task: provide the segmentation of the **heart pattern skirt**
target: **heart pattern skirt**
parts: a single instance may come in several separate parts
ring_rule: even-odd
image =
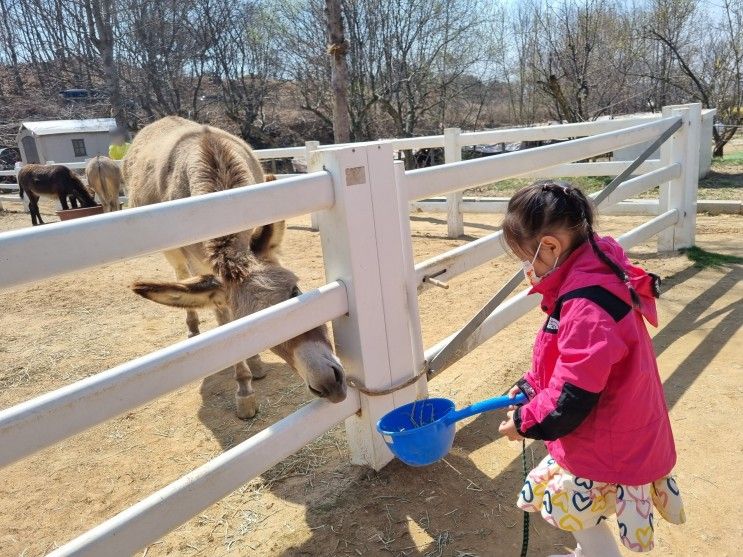
[[[518,499],[517,506],[526,512],[539,512],[546,521],[557,528],[570,532],[590,528],[615,514],[620,538],[624,546],[635,552],[647,552],[654,548],[655,511],[669,523],[680,524],[685,522],[683,503],[675,479],[669,475],[648,484],[637,486],[599,482],[575,476],[560,466],[548,455],[528,475]]]

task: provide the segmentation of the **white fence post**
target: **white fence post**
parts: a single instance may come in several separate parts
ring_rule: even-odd
[[[384,389],[403,382],[417,372],[408,314],[407,284],[410,274],[408,267],[413,254],[405,255],[400,218],[399,194],[396,186],[391,144],[384,142],[326,149],[312,153],[311,171],[326,169],[333,177],[335,197],[334,207],[318,214],[327,278],[339,279],[346,285],[349,298],[349,314],[334,321],[333,326],[336,349],[349,376],[369,389]],[[361,409],[359,415],[347,419],[346,426],[353,463],[380,469],[393,457],[374,427],[378,419],[393,408],[416,399],[417,387],[413,385],[385,396],[360,395]]]
[[[464,234],[463,214],[462,210],[463,192],[459,191],[446,194],[447,217],[448,238],[458,238]],[[461,133],[461,128],[446,128],[444,131],[444,163],[461,162],[461,147],[459,143],[459,137]]]
[[[658,251],[672,251],[693,246],[695,237],[697,194],[699,174],[699,146],[701,130],[701,103],[663,107],[663,117],[677,115],[683,118],[683,126],[661,147],[661,160],[663,165],[678,163],[683,167],[679,177],[660,186],[659,199],[659,214],[675,208],[679,213],[679,219],[676,225],[661,232],[658,237]]]
[[[398,196],[398,205],[403,257],[403,269],[405,273],[406,306],[408,317],[408,326],[411,338],[413,357],[413,369],[420,370],[425,364],[425,358],[419,309],[418,296],[418,282],[413,253],[409,209],[409,203],[407,193],[403,185],[405,169],[404,161],[394,161],[395,177],[395,186]],[[416,399],[422,399],[428,397],[427,380],[422,379],[416,383],[417,387]]]
[[[307,170],[309,171],[310,165],[311,153],[319,149],[320,143],[319,141],[305,141],[305,158],[307,166]],[[312,231],[319,231],[319,225],[316,212],[310,215],[311,221],[310,227]]]

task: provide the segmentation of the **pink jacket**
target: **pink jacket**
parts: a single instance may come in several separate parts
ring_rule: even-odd
[[[671,472],[676,460],[675,448],[665,399],[652,344],[643,317],[653,326],[657,326],[657,316],[653,291],[654,277],[630,263],[620,245],[610,237],[597,239],[600,248],[625,269],[641,300],[641,307],[633,310],[629,289],[596,255],[588,242],[578,248],[555,270],[530,291],[543,294],[542,309],[549,316],[534,343],[532,369],[517,383],[530,400],[514,412],[514,420],[519,431],[527,437],[546,440],[549,453],[559,464],[575,475],[596,481],[634,485],[649,483]]]

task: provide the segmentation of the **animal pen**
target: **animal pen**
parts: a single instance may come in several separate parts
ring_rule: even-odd
[[[659,120],[624,123],[622,129],[606,130],[606,121],[595,127],[580,123],[582,138],[504,155],[409,171],[393,159],[393,142],[385,141],[312,149],[309,174],[282,180],[72,221],[0,234],[0,288],[7,289],[72,272],[193,243],[290,218],[315,212],[323,249],[327,284],[307,293],[17,405],[0,411],[0,465],[4,466],[329,321],[333,322],[336,350],[353,384],[364,387],[350,390],[345,401],[335,404],[317,399],[54,551],[52,555],[126,555],[145,547],[344,420],[353,463],[381,469],[392,456],[375,430],[375,421],[392,409],[427,395],[426,374],[404,388],[394,389],[411,381],[448,340],[423,350],[417,297],[420,290],[431,286],[430,277],[442,282],[481,265],[505,253],[499,231],[417,264],[413,260],[409,219],[409,203],[524,174],[568,175],[572,172],[607,174],[602,163],[574,163],[623,147],[654,141],[670,130],[674,132],[663,145],[660,159],[643,164],[641,174],[623,182],[605,202],[608,206],[660,185],[657,215],[618,238],[626,250],[657,236],[659,252],[687,247],[694,243],[701,107],[697,104],[667,107]],[[538,298],[522,292],[508,299],[481,325],[467,347],[469,352],[538,304]],[[362,394],[374,390],[393,391],[379,397]],[[611,163],[618,172],[626,168],[626,163]],[[482,142],[478,134],[467,134],[472,141]],[[410,148],[418,139],[405,140],[401,140]]]

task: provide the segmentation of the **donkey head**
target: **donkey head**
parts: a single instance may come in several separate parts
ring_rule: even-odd
[[[188,309],[213,308],[228,312],[231,319],[238,319],[301,294],[296,275],[279,264],[277,252],[284,233],[284,222],[257,228],[249,239],[242,235],[233,235],[205,242],[204,247],[215,274],[199,276],[173,283],[157,282],[137,282],[132,287],[137,294],[161,304]],[[340,402],[346,398],[346,382],[343,367],[333,352],[326,325],[322,325],[274,347],[272,351],[278,355],[299,373],[312,393],[333,402]]]

